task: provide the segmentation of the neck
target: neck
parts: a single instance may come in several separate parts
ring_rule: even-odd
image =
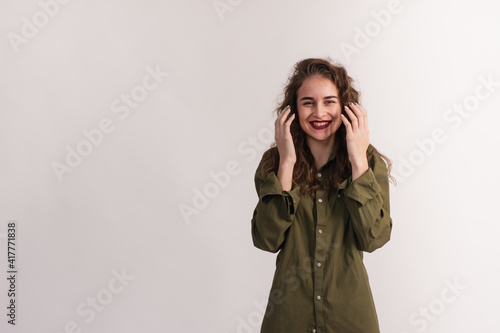
[[[334,146],[334,137],[333,135],[326,140],[320,141],[307,137],[306,141],[312,154],[314,158],[316,168],[319,170],[321,166],[323,166],[327,161],[331,153]]]

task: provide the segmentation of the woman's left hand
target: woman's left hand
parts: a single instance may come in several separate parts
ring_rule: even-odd
[[[345,110],[351,122],[342,114],[341,117],[346,129],[346,143],[351,164],[354,172],[355,170],[360,171],[366,171],[368,165],[366,153],[369,145],[369,135],[367,113],[359,104],[350,103],[349,106],[345,106]]]

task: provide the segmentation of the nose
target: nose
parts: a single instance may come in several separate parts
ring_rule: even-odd
[[[318,118],[321,119],[326,115],[326,107],[321,103],[317,103],[313,110],[314,115]]]

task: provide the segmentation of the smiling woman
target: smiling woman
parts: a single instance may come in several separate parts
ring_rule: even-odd
[[[255,185],[259,199],[252,217],[252,239],[257,248],[278,254],[274,278],[261,331],[263,333],[326,332],[355,332],[372,333],[379,332],[378,320],[363,260],[363,251],[372,252],[389,241],[392,228],[389,200],[389,183],[391,162],[370,144],[366,112],[358,103],[359,96],[344,68],[324,59],[306,59],[297,63],[285,89],[283,103],[277,108],[278,116],[275,123],[275,142],[264,154],[255,174]]]
[[[302,85],[297,92],[297,105],[300,127],[306,134],[306,141],[313,154],[318,157],[315,162],[318,170],[326,161],[334,141],[334,134],[343,122],[340,116],[342,110],[338,95],[338,89],[332,81],[324,77],[318,75],[314,75],[304,81]],[[330,149],[324,149],[328,145]]]

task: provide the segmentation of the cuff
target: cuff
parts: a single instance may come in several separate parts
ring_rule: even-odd
[[[367,171],[359,177],[352,181],[352,176],[349,177],[349,183],[348,187],[344,191],[344,195],[349,197],[357,201],[362,205],[363,205],[369,200],[374,198],[381,190],[381,188],[377,182],[371,166]]]
[[[260,197],[264,202],[269,200],[268,196],[277,195],[285,197],[287,203],[288,209],[288,214],[295,214],[297,206],[300,200],[299,194],[300,188],[298,184],[294,181],[292,181],[292,187],[290,191],[283,191],[281,183],[277,177],[276,172],[269,172],[265,178],[262,184],[260,193]]]

